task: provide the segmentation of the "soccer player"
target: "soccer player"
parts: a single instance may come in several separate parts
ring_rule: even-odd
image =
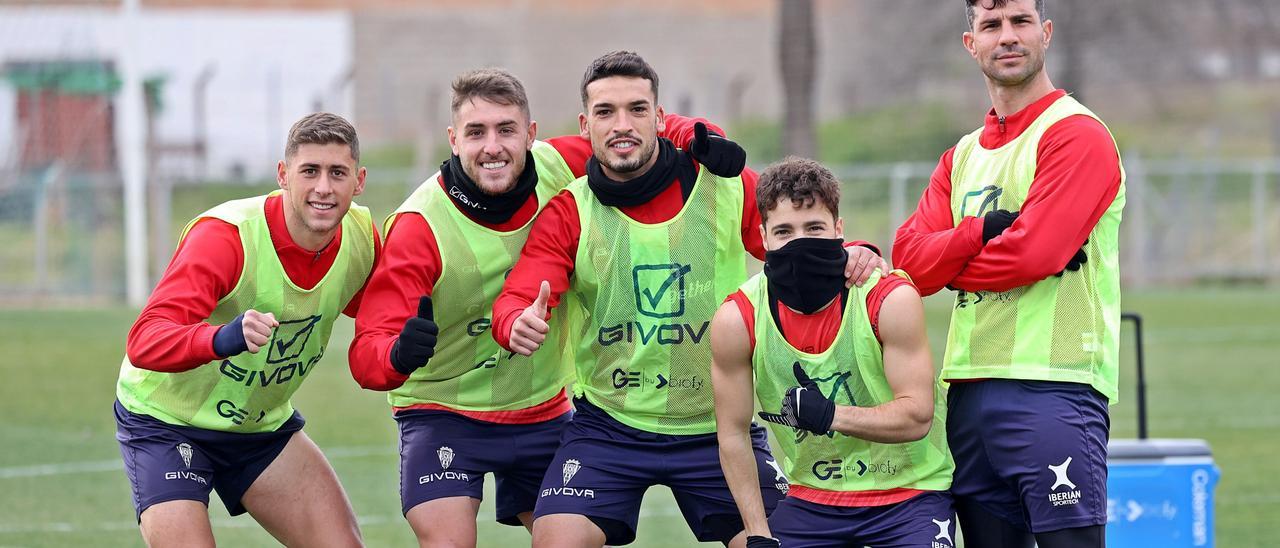
[[[969,26],[962,42],[983,73],[992,104],[984,125],[944,153],[913,215],[898,229],[893,250],[896,265],[909,273],[924,296],[948,286],[958,291],[941,376],[950,383],[947,432],[957,468],[952,489],[966,542],[980,546],[1031,546],[1103,546],[1106,517],[1106,451],[1109,431],[1108,401],[1116,401],[1119,321],[1118,230],[1125,201],[1124,176],[1114,139],[1096,115],[1050,82],[1044,58],[1053,36],[1053,22],[1044,18],[1043,0],[966,0]]]
[[[361,546],[356,519],[337,477],[316,444],[302,430],[304,421],[289,400],[321,358],[338,314],[354,316],[360,305],[360,293],[377,259],[379,243],[369,211],[351,201],[363,191],[366,172],[360,165],[356,130],[342,117],[320,112],[303,118],[292,126],[276,178],[280,189],[264,196],[227,202],[202,213],[186,227],[172,261],[129,334],[116,392],[115,414],[118,438],[142,534],[148,546],[214,546],[207,510],[210,489],[216,490],[232,516],[247,512],[282,544],[304,546]]]
[[[953,466],[942,429],[946,408],[935,386],[921,299],[909,282],[896,274],[875,274],[860,288],[844,288],[843,220],[838,215],[839,185],[832,173],[813,160],[789,158],[760,173],[757,199],[766,254],[764,272],[750,279],[722,305],[711,323],[712,373],[721,464],[745,523],[749,546],[951,546],[953,511],[948,489]],[[752,456],[750,428],[755,395],[763,408],[780,412],[759,414],[772,425],[791,489],[766,520]]]
[[[568,294],[562,315],[577,315],[572,345],[576,350],[575,413],[542,484],[535,513],[534,546],[593,546],[626,544],[633,541],[642,497],[647,487],[661,483],[672,488],[685,519],[698,539],[743,545],[742,524],[718,464],[710,375],[709,324],[718,303],[744,280],[746,254],[763,257],[754,198],[755,173],[717,173],[657,134],[664,129],[664,111],[657,103],[658,75],[639,55],[614,51],[591,62],[580,87],[585,112],[579,116],[581,135],[590,140],[594,153],[586,173],[548,203],[535,222],[521,255],[494,306],[494,336],[505,349],[531,356],[548,340],[548,313]],[[849,253],[855,281],[883,262],[873,251],[860,247]],[[759,487],[769,509],[787,486],[770,472]],[[772,471],[763,428],[753,430],[757,467]]]
[[[452,83],[452,125],[447,129],[453,155],[396,210],[386,223],[387,241],[382,258],[369,283],[349,355],[352,376],[365,388],[386,391],[400,430],[402,511],[423,546],[475,546],[476,518],[486,472],[496,478],[496,518],[501,524],[531,526],[537,491],[568,420],[570,406],[564,388],[572,375],[570,354],[552,350],[528,357],[501,350],[489,332],[492,303],[525,241],[536,213],[568,183],[584,172],[591,142],[577,135],[538,141],[524,86],[514,75],[500,69],[480,69],[461,74]],[[666,136],[698,151],[701,160],[740,171],[746,154],[734,143],[697,131],[700,120],[669,115]],[[571,346],[558,318],[550,335],[558,349]]]

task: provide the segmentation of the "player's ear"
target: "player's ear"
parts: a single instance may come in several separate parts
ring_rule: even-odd
[[[278,161],[277,176],[277,184],[282,189],[287,189],[288,185],[287,176],[287,172],[288,166],[285,160]]]
[[[838,217],[835,222],[834,227],[836,233],[836,237],[840,239],[844,239],[843,230],[843,219]]]
[[[580,113],[578,118],[580,126],[580,137],[590,140],[589,130],[587,122],[587,117],[585,113]]]
[[[447,129],[448,141],[453,155],[459,155],[458,148],[456,144],[456,134],[455,129],[451,124]]]
[[[353,191],[353,196],[358,196],[364,191],[367,172],[366,167],[360,166],[357,171],[357,181]]]
[[[526,146],[526,150],[531,150],[536,139],[537,129],[537,121],[530,121]]]

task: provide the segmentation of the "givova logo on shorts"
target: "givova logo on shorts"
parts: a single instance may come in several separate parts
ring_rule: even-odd
[[[561,467],[563,487],[556,487],[546,488],[542,490],[540,497],[556,496],[567,496],[591,499],[594,499],[594,489],[581,489],[569,487],[569,484],[582,468],[581,462],[576,459],[566,459]]]
[[[467,473],[448,470],[454,460],[455,454],[454,450],[447,446],[442,446],[435,452],[441,466],[441,472],[431,473],[419,477],[419,484],[426,484],[435,481],[448,480],[465,482],[470,480]]]

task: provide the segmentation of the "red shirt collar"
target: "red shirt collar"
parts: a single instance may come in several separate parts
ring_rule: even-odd
[[[318,258],[326,255],[335,254],[339,246],[335,244],[341,241],[341,224],[332,241],[318,252],[305,249],[295,243],[288,231],[283,206],[283,194],[277,194],[268,197],[264,205],[264,211],[270,236],[278,255],[285,261],[290,256],[302,256]]]
[[[990,149],[998,148],[1015,139],[1051,105],[1066,94],[1065,90],[1055,89],[1018,112],[1005,116],[1002,123],[1001,117],[997,115],[993,107],[986,115],[983,130],[980,136],[979,143],[983,148]]]

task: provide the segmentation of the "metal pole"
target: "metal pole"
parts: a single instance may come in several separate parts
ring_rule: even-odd
[[[137,64],[137,58],[142,30],[138,20],[139,0],[125,0],[122,4],[120,32],[122,37],[117,55],[123,83],[118,101],[119,118],[116,128],[120,168],[123,181],[123,196],[125,213],[126,297],[129,305],[137,307],[144,303],[148,287],[147,263],[148,247],[146,224],[146,145],[143,85]]]
[[[1137,385],[1138,429],[1138,438],[1144,440],[1148,438],[1146,392],[1144,357],[1144,349],[1142,333],[1142,319],[1140,315],[1135,313],[1122,313],[1121,317],[1122,321],[1132,321],[1134,325],[1135,337]]]
[[[911,175],[910,165],[906,163],[897,163],[892,169],[890,182],[889,211],[889,224],[884,242],[887,244],[885,249],[886,257],[892,257],[892,243],[895,238],[895,230],[907,218],[906,205],[907,182]]]
[[[1265,165],[1260,161],[1254,168],[1251,193],[1252,208],[1251,213],[1253,228],[1253,258],[1257,276],[1261,279],[1265,279],[1268,268],[1268,253],[1266,208],[1267,202]]]

